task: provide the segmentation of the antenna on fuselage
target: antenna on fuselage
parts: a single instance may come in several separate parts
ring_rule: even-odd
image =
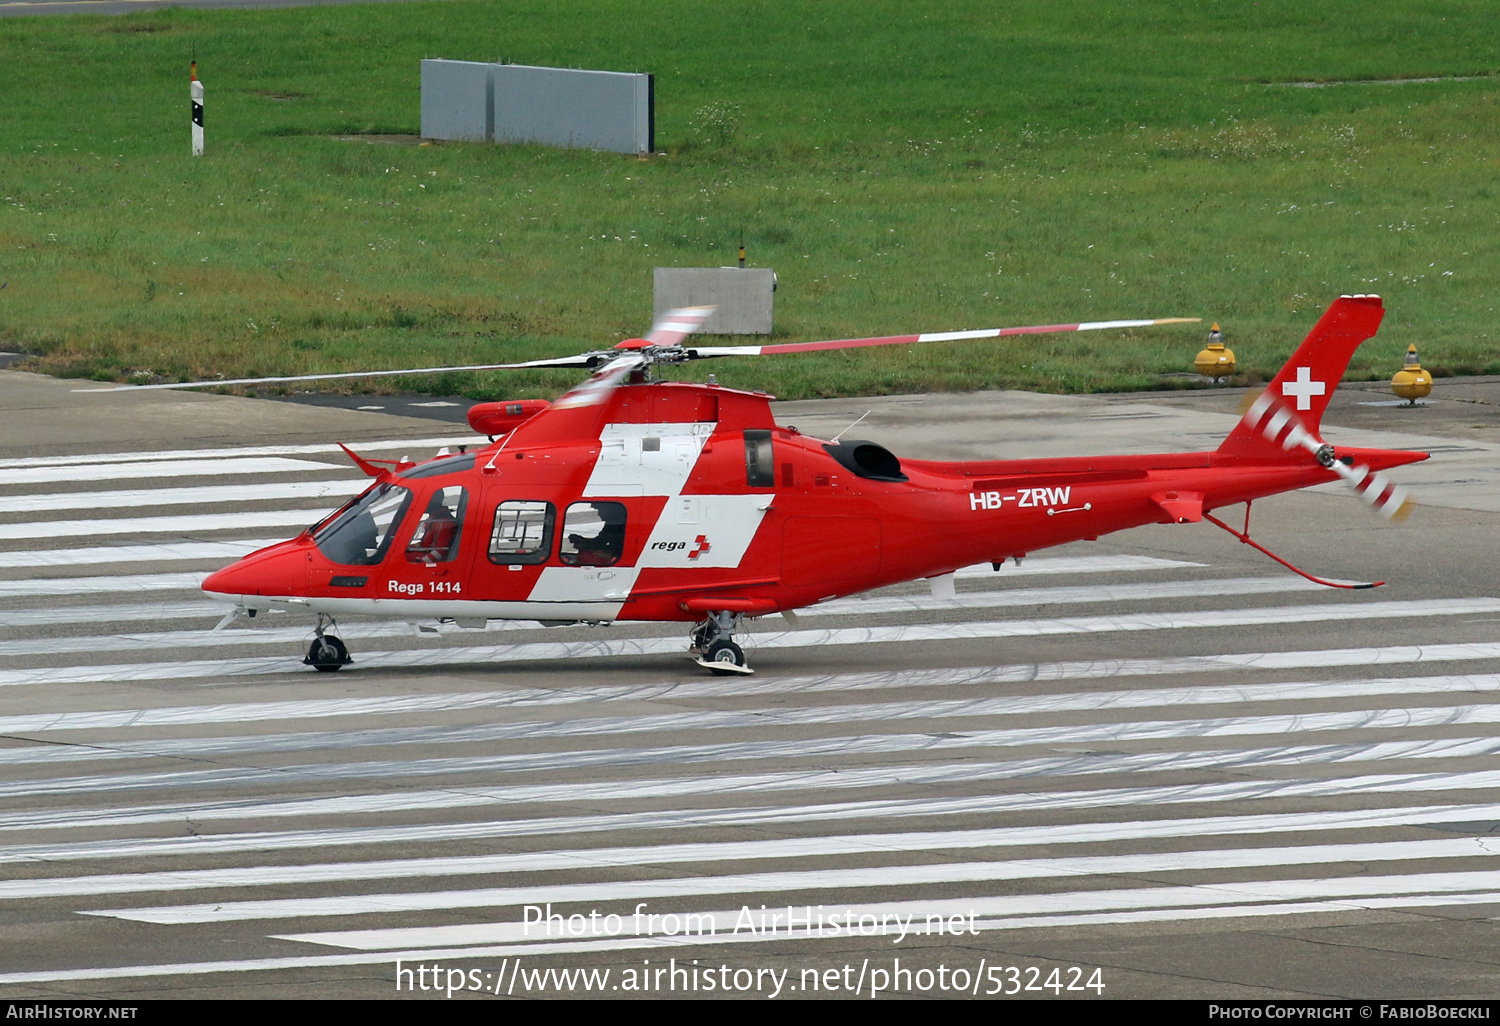
[[[874,411],[866,411],[863,415],[844,429],[839,432],[830,442],[837,445],[842,435],[855,427]]]

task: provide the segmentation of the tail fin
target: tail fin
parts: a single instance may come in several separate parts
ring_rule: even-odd
[[[1274,437],[1286,430],[1298,429],[1315,437],[1319,435],[1321,418],[1357,347],[1376,333],[1384,315],[1382,300],[1376,295],[1346,295],[1337,299],[1219,447],[1218,453],[1225,456],[1260,458],[1279,456],[1285,447]],[[1263,421],[1269,418],[1277,422],[1273,431]]]

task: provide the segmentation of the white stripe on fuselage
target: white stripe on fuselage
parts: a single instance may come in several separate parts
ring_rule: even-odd
[[[639,563],[640,567],[731,568],[739,566],[774,499],[772,494],[676,496],[668,502],[643,550]]]
[[[600,452],[589,480],[582,493],[583,498],[623,496],[677,496],[682,492],[704,446],[716,425],[710,421],[693,423],[607,424],[600,433]],[[647,448],[647,439],[651,439],[654,448]]]
[[[546,567],[527,599],[537,603],[625,603],[643,567],[732,568],[740,565],[773,499],[773,494],[682,495],[716,423],[710,422],[643,424],[633,423],[608,424],[600,431],[600,452],[582,497],[591,498],[658,496],[668,498],[635,566],[600,567]]]

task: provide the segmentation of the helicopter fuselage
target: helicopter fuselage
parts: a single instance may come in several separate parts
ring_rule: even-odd
[[[472,627],[494,618],[549,622],[694,621],[713,614],[763,615],[904,581],[940,577],[966,565],[1006,559],[1144,524],[1198,521],[1204,511],[1334,479],[1313,459],[1249,459],[1220,452],[955,462],[903,460],[871,441],[826,442],[774,424],[767,396],[710,385],[651,383],[619,386],[599,399],[530,418],[488,448],[384,472],[364,495],[295,539],[262,550],[211,576],[203,588],[248,610],[292,607],[333,616],[356,614],[411,620],[446,617]],[[1377,470],[1424,457],[1420,454],[1343,449]]]

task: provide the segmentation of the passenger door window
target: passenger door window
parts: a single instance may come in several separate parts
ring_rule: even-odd
[[[572,503],[566,511],[559,554],[561,561],[566,565],[609,566],[619,561],[624,551],[626,509],[622,503],[606,501]]]
[[[533,564],[545,562],[549,555],[556,511],[550,502],[522,500],[500,502],[496,510],[488,556],[491,562],[497,564]]]

